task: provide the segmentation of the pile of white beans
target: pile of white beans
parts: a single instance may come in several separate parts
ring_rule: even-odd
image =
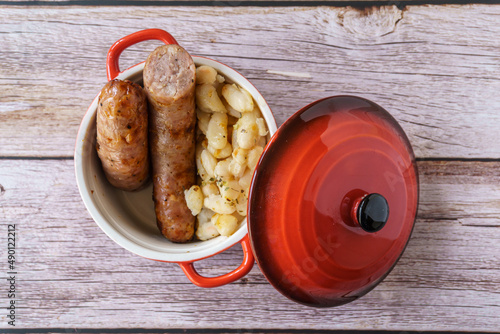
[[[236,231],[240,223],[247,214],[248,193],[254,170],[266,144],[268,131],[265,122],[257,105],[247,91],[235,84],[226,83],[224,78],[212,67],[203,65],[196,68],[197,143],[196,148],[196,161],[198,176],[198,184],[185,191],[186,202],[193,215],[197,217],[196,237],[201,240],[207,240],[220,235],[229,236]]]

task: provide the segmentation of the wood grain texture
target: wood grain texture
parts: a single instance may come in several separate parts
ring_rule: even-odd
[[[104,1],[100,0],[36,0],[36,6],[51,5],[62,5],[66,6],[70,5],[89,6],[97,5],[102,6],[108,5],[115,6],[208,6],[291,6],[295,5],[300,6],[319,6],[323,5],[327,6],[340,5],[344,4],[351,5],[354,3],[364,3],[386,5],[390,3],[386,0],[290,0],[194,0],[116,0],[118,1],[108,0]],[[464,3],[459,0],[398,0],[396,1],[391,1],[390,5],[404,5],[405,3],[418,4],[432,4],[455,3],[459,4]],[[19,5],[34,4],[32,0],[1,0],[0,4],[15,5]]]
[[[472,5],[468,6],[411,6],[402,11],[393,6],[364,9],[321,7],[285,7],[281,8],[239,7],[28,7],[0,6],[0,60],[0,156],[30,157],[67,157],[72,155],[77,129],[84,112],[105,82],[105,59],[108,48],[118,39],[137,30],[154,27],[169,30],[185,48],[194,54],[210,57],[230,65],[247,76],[266,97],[280,124],[299,108],[322,97],[340,94],[351,94],[366,97],[383,106],[401,123],[419,157],[500,158],[500,94],[500,71],[498,50],[500,46],[500,6]],[[121,63],[124,68],[144,60],[158,43],[142,43],[124,52]]]
[[[85,210],[76,186],[72,160],[4,160],[0,161],[0,183],[4,189],[0,196],[0,278],[6,271],[6,224],[16,224],[18,243],[18,328],[213,328],[346,329],[495,331],[500,327],[500,221],[500,162],[420,162],[421,197],[419,214],[411,240],[402,258],[391,274],[374,290],[359,300],[341,307],[329,309],[312,309],[290,302],[267,283],[256,266],[244,280],[219,288],[202,290],[188,282],[177,265],[156,262],[138,257],[121,248],[105,236]],[[237,246],[213,258],[199,262],[197,266],[206,275],[217,275],[235,268],[241,261],[241,248]],[[0,328],[7,328],[4,311],[0,315]],[[0,294],[0,305],[6,305],[6,293]]]
[[[17,224],[17,279],[18,328],[153,328],[348,329],[474,331],[498,331],[500,327],[500,108],[500,71],[499,60],[500,6],[472,5],[468,6],[411,6],[402,11],[394,6],[358,10],[348,7],[72,7],[0,6],[0,218],[0,286],[0,309],[6,306],[7,224]],[[419,158],[420,202],[417,222],[409,246],[393,271],[376,289],[357,301],[334,309],[310,309],[286,300],[264,278],[257,267],[241,281],[216,289],[199,289],[189,282],[177,265],[155,262],[133,255],[110,240],[93,221],[81,201],[75,181],[72,157],[77,128],[87,107],[105,82],[105,56],[112,43],[125,35],[144,28],[162,28],[171,32],[188,51],[224,62],[247,76],[268,100],[279,125],[301,107],[321,97],[347,93],[366,97],[385,107],[403,126]],[[241,246],[236,247],[196,265],[207,276],[229,272],[242,262]],[[121,59],[123,69],[144,60],[159,42],[145,42],[126,50]],[[0,312],[0,333],[8,328],[5,312]]]

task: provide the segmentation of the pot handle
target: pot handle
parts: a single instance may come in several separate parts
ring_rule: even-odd
[[[140,31],[131,34],[120,39],[113,44],[109,50],[107,56],[106,69],[107,67],[107,79],[110,80],[114,79],[120,72],[119,67],[119,58],[122,52],[128,47],[143,41],[150,40],[158,40],[162,41],[167,44],[178,44],[174,37],[167,32],[163,30],[159,29],[148,29]]]
[[[184,273],[191,282],[200,287],[209,288],[225,285],[235,281],[243,277],[249,273],[254,264],[254,257],[250,245],[248,233],[241,241],[244,257],[241,265],[232,272],[216,277],[206,277],[199,275],[194,267],[193,262],[184,262],[179,264]]]

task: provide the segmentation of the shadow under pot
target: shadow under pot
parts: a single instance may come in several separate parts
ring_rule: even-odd
[[[417,211],[419,190],[417,169],[413,150],[403,130],[389,113],[373,102],[355,96],[334,96],[317,101],[298,111],[281,126],[266,147],[253,178],[249,196],[248,225],[251,245],[259,267],[269,282],[283,295],[302,304],[319,307],[337,306],[354,300],[370,291],[387,276],[402,254],[411,235]]]

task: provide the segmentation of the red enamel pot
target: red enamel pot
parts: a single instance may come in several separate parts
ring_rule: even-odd
[[[246,218],[239,226],[235,233],[228,237],[221,236],[205,241],[195,241],[184,244],[173,243],[164,238],[158,230],[152,197],[152,185],[135,192],[127,192],[115,188],[107,182],[95,150],[96,136],[96,116],[98,96],[96,96],[83,118],[77,137],[75,148],[75,170],[78,187],[85,206],[96,223],[111,239],[124,248],[140,256],[157,261],[177,263],[191,282],[201,287],[215,287],[224,285],[244,277],[252,268],[255,262],[248,237]],[[125,49],[137,43],[148,40],[158,40],[168,44],[177,44],[176,40],[167,32],[159,29],[147,29],[124,37],[113,44],[109,50],[106,64],[108,80],[117,78],[142,84],[144,61],[122,71],[119,67],[119,57]],[[195,66],[206,65],[213,67],[229,81],[236,83],[248,91],[261,110],[271,135],[276,131],[276,123],[265,100],[255,87],[242,75],[227,65],[207,58],[193,55]],[[242,245],[243,257],[242,263],[232,271],[216,277],[205,277],[196,271],[195,263],[225,251],[238,243]]]

